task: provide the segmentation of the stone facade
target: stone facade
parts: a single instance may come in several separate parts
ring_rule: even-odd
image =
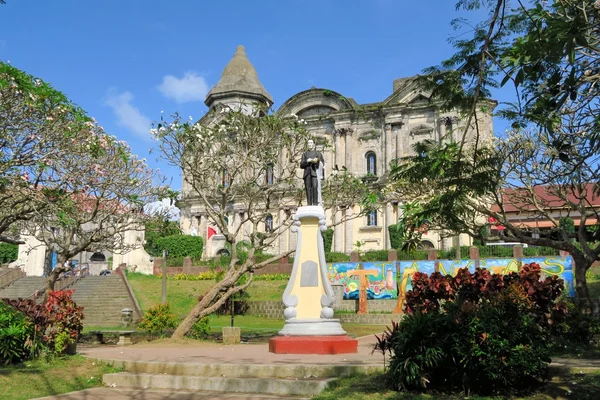
[[[346,167],[349,172],[358,176],[368,176],[379,183],[384,183],[392,160],[413,154],[412,145],[426,139],[441,141],[458,139],[458,132],[464,132],[466,122],[457,112],[441,110],[440,105],[431,98],[431,94],[419,88],[415,77],[394,79],[392,93],[380,102],[361,105],[351,98],[329,89],[312,88],[293,95],[280,106],[276,113],[281,117],[295,117],[305,120],[318,145],[325,143],[329,145],[321,147],[325,161],[325,175],[335,167]],[[272,105],[272,99],[259,82],[256,72],[248,60],[243,47],[239,46],[233,58],[225,69],[220,80],[207,97],[206,104],[210,107],[217,105],[233,108],[247,107],[250,103],[258,101],[268,105]],[[363,250],[387,249],[390,245],[387,226],[397,223],[401,201],[390,199],[383,203],[379,211],[366,217],[351,220],[334,227],[333,251],[349,253],[357,241],[361,242]],[[205,238],[206,257],[213,257],[224,244],[224,238],[218,234],[207,240],[207,229],[210,224],[201,205],[193,200],[193,192],[183,179],[183,199],[180,203],[181,213],[181,226],[185,234],[194,230]],[[439,249],[448,249],[457,244],[470,245],[470,238],[464,234],[459,238],[442,239],[438,232],[429,231],[424,238],[424,246]],[[491,141],[493,132],[491,112],[496,103],[490,101],[488,105],[489,113],[480,115],[478,122],[483,141]],[[281,237],[273,253],[295,249],[295,235],[288,232]],[[274,218],[283,217],[283,210],[273,211]],[[230,222],[233,226],[236,222],[236,215],[231,215]],[[329,212],[328,221],[333,218]]]

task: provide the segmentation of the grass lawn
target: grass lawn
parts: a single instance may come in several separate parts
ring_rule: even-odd
[[[167,280],[167,300],[170,304],[175,315],[179,317],[186,315],[197,302],[199,296],[203,294],[207,291],[214,285],[215,281],[194,281],[172,280]],[[161,302],[161,278],[156,276],[131,273],[128,276],[128,280],[134,292],[143,311],[145,311],[152,306]],[[288,281],[254,281],[247,290],[252,301],[280,300]]]
[[[334,382],[319,396],[313,398],[313,400],[334,400],[338,399],[351,400],[429,400],[437,399],[446,400],[453,400],[466,399],[465,395],[460,393],[449,395],[437,393],[427,394],[405,393],[386,390],[383,386],[384,378],[382,374],[373,374],[371,375],[358,375],[342,378]],[[537,393],[518,398],[524,400],[546,400],[562,398],[571,398],[581,400],[590,400],[600,398],[600,372],[585,374],[573,374],[554,378],[540,389]],[[507,398],[494,396],[490,397],[470,396],[470,400],[498,400]]]
[[[118,372],[115,368],[76,355],[64,358],[58,358],[48,361],[44,359],[26,362],[22,364],[6,366],[0,365],[0,400],[23,400],[60,394],[102,386],[102,374],[107,373]]]

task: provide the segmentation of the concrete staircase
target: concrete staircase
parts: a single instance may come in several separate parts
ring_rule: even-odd
[[[115,327],[121,325],[121,310],[125,308],[136,310],[133,302],[129,296],[127,289],[124,283],[118,275],[111,275],[107,276],[87,276],[79,280],[72,286],[68,289],[74,289],[73,300],[79,305],[83,306],[85,315],[84,326],[109,327]]]
[[[113,360],[114,366],[124,368],[127,372],[107,374],[103,376],[104,384],[110,387],[153,390],[157,389],[207,391],[211,392],[261,394],[281,396],[297,396],[295,398],[310,398],[321,393],[331,381],[341,376],[359,372],[372,372],[376,369],[367,366],[321,365],[215,364],[166,363],[160,362],[126,361]]]
[[[23,277],[18,279],[0,291],[0,298],[7,298],[12,299],[23,298],[27,298],[33,295],[37,291],[42,291],[42,293],[45,288],[46,282],[46,277],[30,276],[32,277]]]

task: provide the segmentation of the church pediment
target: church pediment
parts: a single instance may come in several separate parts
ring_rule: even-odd
[[[283,117],[289,116],[293,114],[302,117],[307,117],[330,114],[335,112],[353,109],[355,105],[353,101],[334,91],[327,89],[312,88],[312,89],[301,92],[288,99],[278,110],[277,114]]]
[[[310,106],[302,110],[297,113],[298,117],[305,118],[313,116],[324,115],[330,114],[330,113],[338,111],[334,108],[326,105],[313,105],[315,106]]]

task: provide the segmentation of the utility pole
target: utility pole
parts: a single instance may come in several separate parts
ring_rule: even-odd
[[[166,304],[167,302],[167,283],[166,268],[168,251],[165,249],[163,249],[163,253],[162,274],[162,304]]]

